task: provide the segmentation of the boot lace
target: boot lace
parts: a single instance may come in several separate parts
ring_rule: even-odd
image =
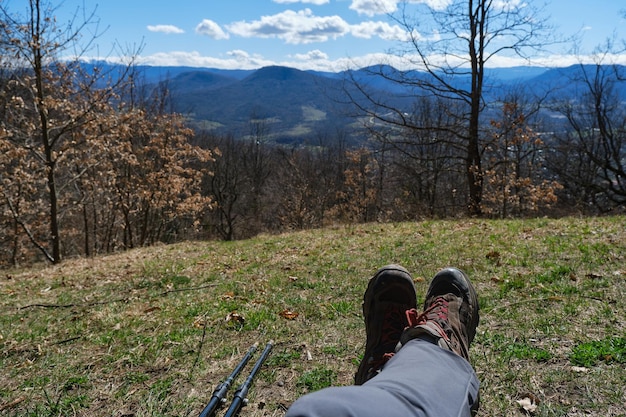
[[[406,311],[406,319],[409,327],[415,327],[429,323],[437,325],[434,327],[440,337],[447,341],[451,339],[445,329],[449,329],[448,316],[448,301],[442,297],[438,297],[419,315],[416,309],[411,309]]]

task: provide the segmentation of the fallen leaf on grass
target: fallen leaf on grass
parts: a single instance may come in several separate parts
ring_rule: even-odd
[[[516,401],[523,410],[529,414],[534,414],[537,409],[539,403],[539,399],[534,395],[529,393],[529,394],[524,395],[522,399]]]
[[[234,292],[228,292],[224,294],[221,297],[222,300],[230,300],[234,299],[235,296]]]
[[[299,315],[299,313],[286,309],[279,313],[280,316],[288,320],[292,320],[296,319]]]
[[[231,323],[236,322],[243,325],[245,322],[245,318],[241,315],[238,313],[233,311],[233,312],[228,313],[225,319],[226,323]]]
[[[203,328],[205,327],[207,322],[205,317],[198,317],[194,320],[193,325],[193,327],[198,328]]]

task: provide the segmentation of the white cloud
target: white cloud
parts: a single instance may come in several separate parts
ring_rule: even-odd
[[[168,34],[181,34],[185,31],[173,25],[149,25],[148,24],[147,29],[152,32],[156,32]]]
[[[376,37],[390,41],[406,41],[410,39],[404,28],[381,21],[368,21],[353,25],[349,24],[339,16],[315,16],[309,8],[298,12],[290,10],[270,16],[264,16],[259,20],[250,22],[242,21],[233,23],[227,26],[230,33],[247,38],[257,37],[266,38],[278,38],[289,44],[306,44],[316,42],[325,42],[331,39],[336,39],[350,34],[355,37],[365,39]]]
[[[283,4],[302,3],[306,3],[316,5],[322,5],[330,3],[330,0],[272,0],[276,3]]]
[[[231,69],[256,69],[267,66],[276,65],[289,67],[304,70],[311,70],[331,72],[337,72],[352,68],[361,68],[378,64],[387,64],[402,70],[419,69],[419,57],[409,55],[401,56],[383,53],[375,53],[335,59],[331,59],[323,52],[315,50],[305,54],[294,55],[291,60],[272,60],[257,54],[251,54],[242,50],[234,50],[227,53],[225,57],[204,56],[197,52],[184,52],[180,51],[161,53],[137,57],[140,64],[159,66],[184,66],[204,68]],[[595,64],[594,56],[556,55],[551,55],[534,59],[530,62],[524,59],[513,57],[496,57],[490,62],[492,68],[531,65],[550,67],[563,67],[583,63]],[[626,66],[626,54],[608,56],[609,62]],[[125,64],[124,57],[108,58],[108,62]],[[450,57],[441,57],[432,56],[432,61],[439,62],[450,61]],[[82,57],[87,60],[101,60],[101,57]]]
[[[245,60],[246,60],[250,58],[250,54],[248,52],[241,50],[234,50],[227,52],[227,56],[228,55],[236,59]]]
[[[329,60],[329,56],[325,53],[319,50],[312,50],[305,54],[295,54],[294,57],[299,60],[304,61]]]
[[[492,3],[492,8],[499,10],[512,11],[516,9],[520,9],[527,6],[526,0],[497,0]]]
[[[195,30],[197,34],[205,35],[217,40],[229,39],[229,36],[218,24],[213,21],[208,19],[204,19],[203,21],[196,26]]]
[[[385,22],[367,21],[352,26],[350,31],[353,36],[360,38],[369,39],[376,36],[384,40],[393,41],[406,41],[410,39],[405,29],[397,25],[391,25]]]
[[[353,0],[349,8],[355,11],[360,14],[371,16],[381,14],[394,13],[397,9],[397,4],[400,0]]]
[[[421,3],[425,4],[429,7],[436,10],[442,10],[451,5],[452,4],[452,0],[412,0],[409,2],[414,3]],[[516,1],[518,0],[513,0]]]
[[[351,4],[349,8],[355,11],[359,14],[370,16],[393,13],[398,10],[398,4],[404,1],[411,4],[424,4],[429,7],[436,10],[440,10],[444,9],[452,3],[452,0],[352,0]]]
[[[241,21],[230,24],[226,27],[231,33],[244,37],[279,38],[290,44],[304,44],[316,42],[322,42],[341,37],[349,33],[349,24],[339,16],[315,16],[309,8],[296,12],[289,9],[281,13],[269,16],[262,16],[260,20],[249,22]]]
[[[139,57],[138,61],[140,64],[156,66],[185,66],[201,68],[234,69],[256,69],[267,66],[276,65],[280,65],[273,61],[263,58],[262,56],[249,54],[244,51],[239,50],[229,52],[226,57],[203,56],[198,51],[178,51],[157,53]],[[116,60],[111,60],[111,62],[124,62],[118,59]]]

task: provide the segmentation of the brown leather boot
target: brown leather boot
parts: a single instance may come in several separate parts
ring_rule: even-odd
[[[406,269],[398,265],[388,265],[378,270],[370,280],[364,298],[362,307],[366,328],[366,344],[365,353],[355,376],[355,385],[361,385],[376,375],[387,361],[394,353],[403,331],[408,325],[406,311],[416,308],[416,292],[412,278]]]
[[[429,287],[424,304],[424,311],[419,315],[415,309],[407,311],[408,328],[404,331],[401,337],[401,345],[415,338],[422,338],[437,344],[442,348],[450,350],[469,361],[469,347],[474,338],[479,320],[479,309],[477,295],[475,290],[467,276],[460,270],[453,268],[446,268],[435,275]]]

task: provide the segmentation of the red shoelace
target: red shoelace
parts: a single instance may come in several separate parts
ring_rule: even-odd
[[[406,311],[406,316],[408,324],[408,327],[414,327],[425,324],[428,322],[433,322],[436,326],[439,335],[449,341],[449,337],[444,330],[447,324],[448,318],[448,301],[442,297],[437,297],[426,310],[425,310],[419,315],[416,309],[411,309]]]

